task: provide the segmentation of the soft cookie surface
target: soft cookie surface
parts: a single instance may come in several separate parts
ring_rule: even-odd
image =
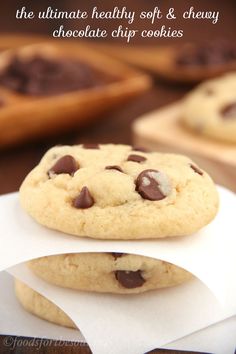
[[[69,254],[44,257],[33,260],[27,263],[30,268],[35,274],[48,282],[58,286],[80,290],[110,293],[124,294],[141,293],[149,290],[174,286],[189,280],[192,276],[189,272],[177,266],[164,261],[142,256],[119,253],[82,253],[78,254]]]
[[[67,327],[73,328],[77,328],[70,318],[58,307],[46,298],[19,280],[15,279],[15,290],[16,296],[25,310],[41,318],[53,323]]]
[[[212,138],[218,139],[218,140],[230,143],[236,143],[236,72],[235,72],[213,80],[210,80],[200,85],[188,95],[183,103],[182,118],[185,125],[197,133]]]
[[[114,145],[93,145],[57,146],[49,150],[42,159],[38,166],[33,169],[26,178],[20,189],[20,200],[23,207],[36,221],[50,228],[74,235],[105,239],[141,239],[188,235],[192,234],[210,222],[216,214],[218,209],[218,194],[215,186],[210,177],[193,162],[185,156],[152,152],[144,152],[126,145]]]

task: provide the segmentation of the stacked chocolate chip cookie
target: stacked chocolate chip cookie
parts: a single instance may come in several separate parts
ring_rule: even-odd
[[[218,196],[215,186],[210,177],[189,159],[179,155],[151,152],[125,145],[87,145],[74,146],[57,146],[48,151],[39,164],[26,178],[20,189],[20,198],[22,206],[35,220],[46,227],[76,236],[100,239],[121,240],[154,239],[190,235],[209,223],[218,211]],[[68,254],[44,257],[30,261],[28,265],[35,274],[49,283],[64,287],[80,290],[121,294],[139,293],[149,290],[177,285],[191,278],[191,274],[175,265],[159,260],[136,255],[120,253],[82,253],[80,254]],[[61,314],[55,315],[56,311],[55,306],[17,280],[16,287],[17,296],[26,309],[44,318],[63,325],[71,325]]]

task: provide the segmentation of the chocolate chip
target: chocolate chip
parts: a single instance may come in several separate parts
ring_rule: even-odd
[[[79,168],[79,166],[75,159],[70,155],[66,155],[62,157],[55,163],[55,164],[48,172],[49,177],[52,174],[61,174],[65,173],[66,174],[70,174],[72,177]]]
[[[135,146],[131,148],[133,149],[131,150],[135,151],[144,152],[148,152],[149,150],[143,147],[137,147]]]
[[[135,271],[131,271],[119,270],[117,271],[115,271],[115,276],[118,282],[125,288],[130,289],[140,287],[145,283],[145,280],[143,278],[140,270]]]
[[[226,105],[222,110],[221,108],[221,112],[220,112],[224,119],[225,118],[236,118],[236,102],[234,102],[234,103]]]
[[[94,200],[90,193],[88,188],[87,187],[83,187],[79,195],[74,199],[73,204],[74,207],[80,209],[86,209],[92,207],[94,204]]]
[[[216,40],[216,41],[207,42],[199,44],[193,43],[191,45],[187,44],[179,48],[179,52],[176,57],[176,64],[183,67],[192,67],[196,66],[201,67],[205,67],[218,66],[224,64],[230,63],[231,61],[235,61],[236,57],[236,47],[234,42]]]
[[[136,183],[136,191],[140,194],[142,198],[154,201],[161,200],[168,196],[171,192],[171,188],[169,180],[167,176],[161,172],[160,172],[156,170],[149,169],[141,172],[137,178]]]
[[[112,256],[116,259],[115,260],[118,258],[122,257],[125,253],[112,252],[112,254],[111,252]]]
[[[47,58],[39,55],[35,56],[24,60],[16,56],[11,58],[7,66],[0,73],[0,84],[3,85],[9,89],[16,91],[22,94],[35,95],[52,95],[65,93],[78,90],[87,89],[103,85],[108,81],[100,72],[96,70],[86,63],[78,60],[61,58]],[[110,76],[109,81],[114,81]]]
[[[110,166],[106,166],[105,169],[108,170],[116,170],[123,173],[123,170],[121,169],[122,168],[117,165],[112,165]]]
[[[99,149],[99,144],[83,144],[83,148],[88,149]]]
[[[207,96],[212,96],[214,94],[214,90],[211,88],[207,88],[206,87],[205,92]]]
[[[139,155],[131,154],[130,156],[129,154],[127,161],[137,162],[138,163],[143,162],[147,160],[146,157],[141,156]]]
[[[194,172],[202,176],[203,175],[203,171],[202,171],[196,166],[192,164],[190,164],[190,166],[193,170]]]

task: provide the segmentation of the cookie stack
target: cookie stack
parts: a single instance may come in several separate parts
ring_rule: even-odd
[[[185,156],[152,152],[125,145],[107,145],[85,144],[76,146],[57,146],[49,150],[35,169],[27,176],[20,189],[20,198],[22,206],[35,220],[46,227],[76,236],[108,240],[124,240],[153,239],[191,235],[209,223],[216,215],[218,208],[218,195],[214,184],[209,176]],[[44,257],[30,261],[28,265],[35,274],[46,281],[57,286],[87,291],[126,294],[141,293],[148,290],[177,285],[191,278],[191,274],[175,265],[157,259],[124,253],[83,253],[79,254],[68,254]],[[63,325],[73,327],[72,321],[57,307],[22,283],[16,280],[16,295],[27,310],[50,321]]]

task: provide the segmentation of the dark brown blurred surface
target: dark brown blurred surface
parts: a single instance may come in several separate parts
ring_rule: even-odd
[[[83,344],[79,346],[72,343],[68,342],[64,348],[61,346],[56,346],[54,341],[48,345],[48,340],[46,339],[40,342],[38,346],[39,350],[36,346],[27,347],[22,344],[26,340],[27,342],[28,338],[22,337],[8,337],[0,336],[0,354],[7,354],[11,352],[13,354],[23,354],[28,353],[26,354],[45,353],[56,354],[60,353],[73,354],[92,354],[89,348]],[[159,349],[154,349],[151,351],[142,354],[196,354],[198,353],[191,351],[183,351],[179,350],[175,351],[173,350]],[[19,344],[14,347],[14,348],[10,350],[6,343],[17,343],[17,339]],[[129,354],[128,350],[126,353],[119,353],[122,354]],[[206,353],[199,353],[198,354],[208,354]],[[105,354],[111,354],[106,352]],[[138,353],[141,354],[143,353]]]
[[[140,115],[151,110],[172,102],[182,97],[188,89],[187,87],[173,86],[169,86],[160,82],[156,82],[152,90],[110,114],[92,126],[66,136],[57,137],[50,140],[37,142],[2,151],[0,153],[0,194],[16,191],[19,187],[23,179],[30,170],[36,165],[44,152],[51,146],[55,144],[90,142],[109,143],[107,142],[122,143],[131,143],[132,139],[130,129],[130,125],[133,120]],[[199,9],[220,10],[220,19],[218,24],[213,25],[208,22],[196,21],[198,22],[178,20],[170,25],[174,27],[183,27],[185,31],[184,41],[227,37],[234,39],[236,26],[235,16],[236,14],[236,4],[235,0],[229,0],[225,1],[217,0],[206,0],[200,4],[200,2],[195,0],[189,1],[178,0],[178,7],[175,1],[175,7],[178,13],[192,5]],[[0,7],[0,32],[22,32],[46,34],[50,34],[52,30],[64,21],[35,21],[37,20],[20,21],[15,19],[15,10],[25,5],[28,9],[41,10],[51,5],[49,1],[34,2],[27,0],[22,4],[17,0],[12,0],[9,2],[1,2]],[[92,5],[107,10],[113,6],[111,0],[104,0],[99,5],[94,2],[87,4],[83,1],[68,0],[66,1],[58,0],[56,6],[59,9],[70,10],[81,8],[86,10]],[[60,353],[81,353],[85,354],[89,353],[88,348],[82,347],[73,347],[57,348],[50,346],[42,349],[36,352],[49,354]],[[142,0],[132,1],[130,0],[125,2],[125,6],[129,8],[137,11],[141,9],[145,10],[154,8],[157,4],[155,0],[146,1]],[[10,353],[19,354],[30,354],[35,352],[35,348],[25,347],[20,347],[13,350],[3,345],[4,335],[0,339],[0,353],[6,354]],[[164,9],[173,6],[173,1],[158,1],[159,6]],[[144,22],[136,21],[134,26],[138,28],[155,28]],[[141,42],[145,44],[157,43],[160,44],[164,43],[164,40],[157,39],[153,41]],[[66,22],[66,26],[77,28],[79,24],[75,21],[70,23]],[[124,6],[124,2],[118,1],[115,6]],[[97,21],[92,24],[99,27],[102,23]],[[107,27],[112,26],[111,22],[107,22]],[[158,353],[167,353],[160,350]],[[162,25],[159,22],[156,27]],[[182,353],[180,350],[175,353]]]
[[[121,24],[132,29],[154,29],[158,28],[164,24],[168,27],[179,29],[183,28],[185,33],[183,41],[208,39],[222,37],[228,37],[234,39],[236,25],[235,21],[236,9],[236,4],[235,0],[228,0],[224,1],[220,0],[203,0],[205,1],[193,0],[189,1],[185,0],[180,0],[176,1],[170,0],[147,0],[125,1],[121,0],[113,1],[108,0],[98,1],[66,0],[57,0],[55,4],[48,0],[35,1],[27,0],[23,1],[15,0],[8,2],[1,1],[1,16],[0,31],[16,32],[28,32],[50,34],[56,28],[62,24],[67,28],[80,28],[90,24],[92,28],[103,27],[107,29],[112,29]],[[79,9],[90,12],[93,7],[97,6],[99,11],[108,11],[112,9],[116,6],[121,7],[126,6],[127,11],[135,11],[138,15],[142,11],[151,11],[157,6],[162,10],[164,15],[169,7],[174,7],[177,19],[168,21],[164,19],[158,20],[152,25],[149,20],[141,20],[136,16],[135,22],[131,25],[127,24],[127,20],[108,20],[105,24],[103,20],[93,20],[87,19],[82,21],[80,20],[19,20],[15,19],[15,11],[25,6],[27,10],[36,12],[41,11],[50,6],[62,11],[71,11]],[[195,11],[220,11],[220,16],[217,24],[211,24],[211,20],[184,20],[181,15],[184,11],[189,9],[192,5]],[[161,39],[158,38],[151,40],[142,39],[143,44],[170,42],[170,39]],[[136,43],[139,39],[135,39]]]

